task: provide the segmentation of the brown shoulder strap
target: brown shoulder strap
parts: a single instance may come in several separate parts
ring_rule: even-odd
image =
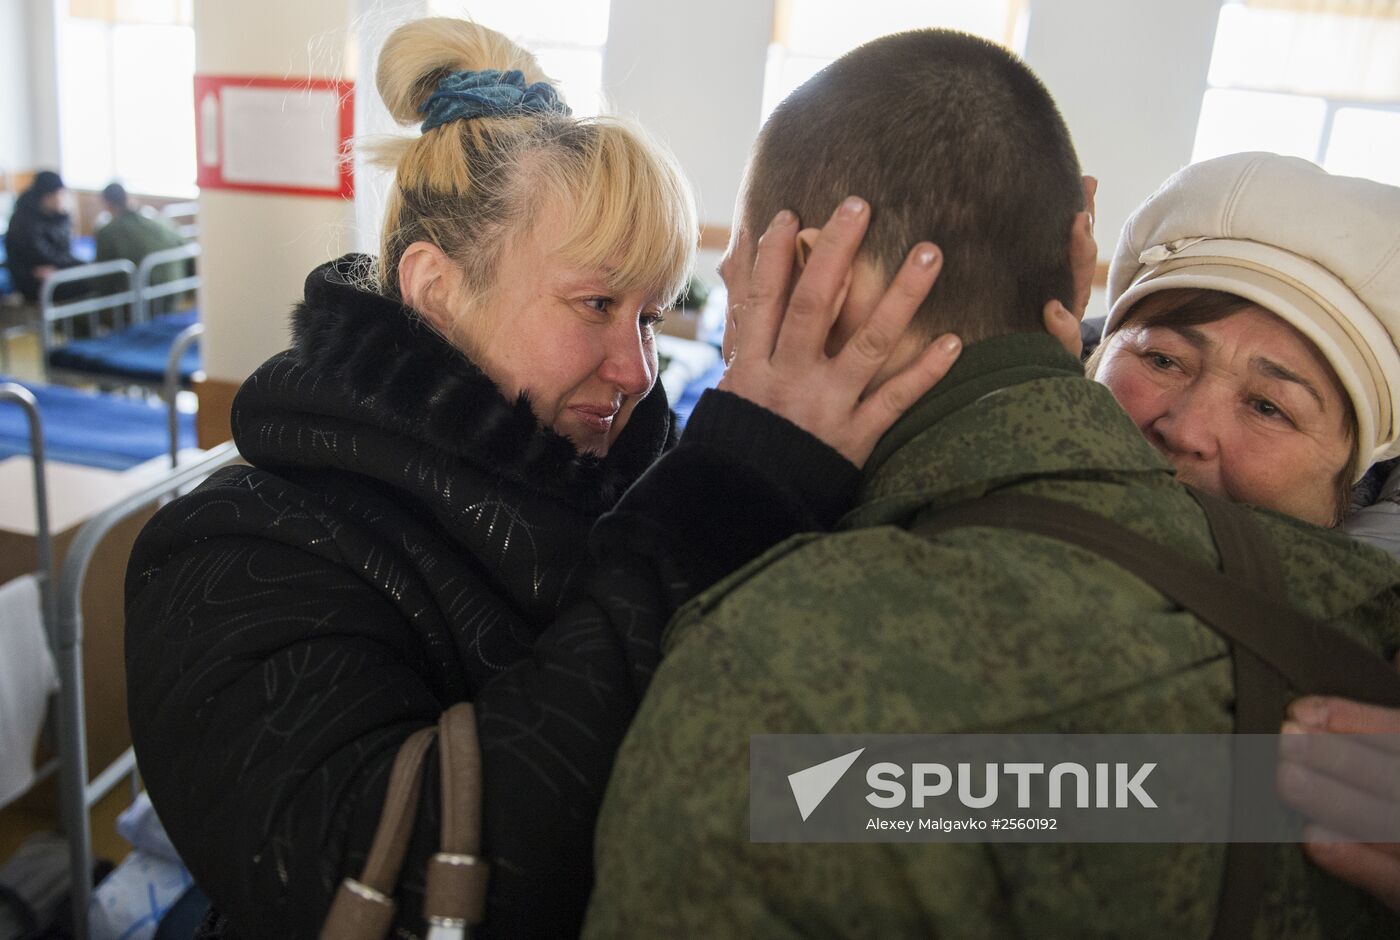
[[[1309,618],[1288,605],[1277,592],[1270,595],[1152,541],[1103,516],[1057,500],[1012,493],[998,493],[948,508],[915,527],[915,532],[928,536],[956,527],[985,526],[1017,529],[1064,541],[1100,555],[1126,569],[1193,614],[1236,646],[1252,653],[1303,693],[1347,696],[1390,707],[1400,707],[1400,676],[1379,656],[1331,626]],[[1258,545],[1268,545],[1267,538],[1240,535]],[[1229,506],[1228,510],[1248,519],[1247,512]],[[1217,503],[1211,514],[1213,520],[1221,510]]]
[[[482,788],[480,751],[472,705],[463,701],[442,712],[437,726],[418,729],[401,745],[392,768],[381,815],[360,877],[343,879],[319,934],[323,940],[380,940],[388,936],[396,908],[392,897],[408,849],[420,796],[424,760],[435,735],[438,739],[441,776],[441,850],[428,861],[424,915],[439,936],[464,936],[467,927],[483,920],[488,867],[480,858]]]
[[[480,858],[482,789],[481,757],[473,708],[470,703],[461,702],[444,711],[439,720],[439,749],[442,795],[442,822],[440,851],[429,860],[424,912],[430,926],[462,936],[468,926],[478,924],[483,919],[489,866]]]
[[[1221,498],[1193,489],[1192,494],[1204,512],[1221,560],[1222,574],[1268,597],[1287,597],[1281,565],[1274,547],[1251,514]],[[1270,844],[1232,840],[1227,844],[1211,940],[1227,940],[1251,936],[1270,883]],[[1235,692],[1235,733],[1276,734],[1285,716],[1290,692],[1282,674],[1245,646],[1230,641]],[[1239,767],[1232,780],[1231,819],[1240,819],[1250,810],[1260,811],[1254,794],[1271,791],[1276,760],[1263,765]],[[1272,810],[1281,815],[1281,806]]]
[[[415,731],[401,745],[392,768],[382,811],[360,879],[345,878],[333,899],[320,934],[321,940],[380,940],[388,935],[396,909],[392,898],[412,832],[419,799],[424,759],[437,729],[430,726]]]
[[[1105,517],[1056,500],[1006,492],[951,507],[915,528],[927,536],[959,526],[988,526],[1017,529],[1061,540],[1095,553],[1129,571],[1196,616],[1227,640],[1231,649],[1236,693],[1235,733],[1276,734],[1285,715],[1290,683],[1303,693],[1343,695],[1393,707],[1400,706],[1400,677],[1378,656],[1325,623],[1306,617],[1287,605],[1282,570],[1273,545],[1251,513],[1218,497],[1192,490],[1205,513],[1222,562],[1223,574],[1159,545]],[[1213,940],[1251,936],[1267,886],[1267,844],[1228,842]],[[1232,783],[1232,805],[1236,816],[1248,795],[1270,785],[1268,779],[1249,779],[1238,774]]]

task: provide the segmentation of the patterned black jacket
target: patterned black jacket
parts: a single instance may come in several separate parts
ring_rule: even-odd
[[[661,386],[638,406],[605,460],[579,456],[565,439],[537,425],[526,401],[508,402],[479,370],[398,304],[354,287],[352,272],[364,259],[346,258],[313,271],[294,317],[294,345],[259,368],[241,388],[232,411],[235,440],[252,466],[227,469],[156,514],[136,543],[127,576],[126,641],[130,719],[140,765],[157,811],[195,878],[221,913],[225,937],[314,937],[341,876],[358,874],[380,812],[389,767],[402,740],[458,700],[475,702],[484,759],[484,847],[492,866],[485,936],[568,936],[577,932],[592,883],[592,828],[615,753],[657,662],[659,633],[679,604],[791,533],[830,526],[855,487],[855,467],[795,427],[727,393],[707,392],[680,443],[643,476],[674,438]],[[421,935],[424,863],[437,848],[437,786],[427,786],[399,893],[398,936]]]

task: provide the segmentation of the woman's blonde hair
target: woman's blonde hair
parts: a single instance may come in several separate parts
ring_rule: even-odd
[[[574,263],[607,268],[615,290],[643,289],[655,293],[668,307],[683,290],[694,261],[698,232],[693,196],[673,158],[635,125],[611,118],[577,118],[551,111],[454,120],[412,138],[396,138],[367,145],[372,161],[396,173],[386,210],[378,270],[379,290],[398,299],[398,265],[407,246],[420,240],[434,244],[463,268],[476,295],[490,290],[500,252],[515,234],[529,231],[538,208],[562,204],[568,211],[568,230],[561,232],[557,250]],[[422,18],[399,27],[386,40],[378,61],[377,88],[388,109],[401,125],[423,121],[422,107],[446,75],[463,70],[520,70],[527,83],[548,82],[534,56],[497,32],[470,21],[448,18]]]

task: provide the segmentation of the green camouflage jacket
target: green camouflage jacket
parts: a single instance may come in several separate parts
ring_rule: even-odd
[[[96,232],[96,261],[126,259],[137,265],[148,255],[156,251],[178,247],[184,244],[184,240],[167,221],[158,217],[147,217],[137,210],[124,210],[115,215],[109,223]],[[173,262],[161,266],[152,272],[151,284],[162,284],[184,275],[187,262]]]
[[[1046,538],[991,528],[957,528],[930,539],[907,531],[920,514],[1003,487],[1088,507],[1189,556],[1215,564],[1215,552],[1201,511],[1103,387],[1084,379],[1077,363],[1043,336],[1016,336],[970,345],[950,375],[891,430],[868,463],[858,504],[834,534],[798,536],[717,585],[676,615],[665,639],[666,656],[617,761],[598,828],[596,888],[585,933],[592,937],[1207,937],[1214,917],[1224,855],[1221,845],[769,844],[749,842],[749,737],[763,733],[1228,732],[1232,725],[1231,659],[1218,636],[1122,569],[1095,555]],[[1381,552],[1275,514],[1259,514],[1279,547],[1294,604],[1382,650],[1400,640],[1400,567]],[[1271,847],[1273,882],[1258,937],[1400,936],[1380,905],[1310,867],[1296,845]]]

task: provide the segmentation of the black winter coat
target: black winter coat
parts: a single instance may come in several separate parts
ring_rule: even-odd
[[[62,268],[78,265],[80,261],[71,254],[72,227],[69,214],[45,212],[40,205],[36,191],[28,190],[17,199],[5,238],[7,263],[17,290],[29,301],[38,301],[41,282],[32,274],[35,268],[46,265]]]
[[[188,867],[226,920],[226,937],[314,937],[340,878],[358,874],[379,816],[389,768],[402,740],[458,700],[475,702],[484,763],[484,851],[492,867],[484,936],[551,937],[577,934],[592,884],[592,827],[617,748],[657,663],[660,632],[676,608],[701,589],[797,530],[829,527],[854,488],[855,468],[806,433],[733,395],[707,392],[681,442],[644,476],[671,438],[671,418],[659,386],[638,406],[605,460],[578,455],[567,440],[537,425],[526,401],[507,402],[483,374],[400,305],[352,285],[350,258],[313,271],[294,319],[295,345],[254,372],[234,400],[234,437],[252,466],[226,469],[160,511],[140,535],[128,569],[126,650],[132,737],[153,803]],[[399,895],[398,935],[420,935],[425,860],[437,849],[437,786],[426,786]],[[434,756],[423,779],[438,779]]]

